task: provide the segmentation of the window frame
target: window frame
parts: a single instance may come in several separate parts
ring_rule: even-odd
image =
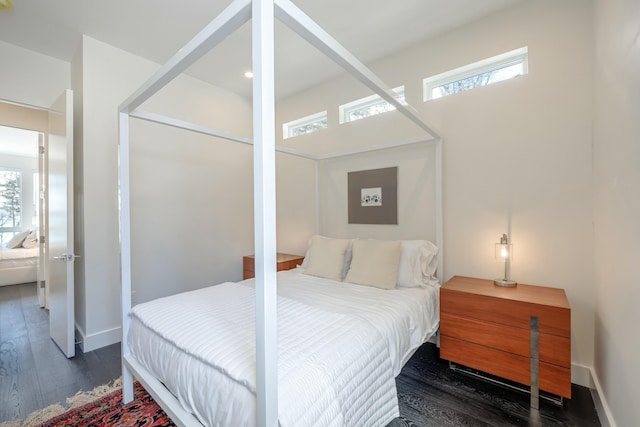
[[[517,49],[460,67],[429,77],[423,79],[423,101],[427,101],[435,99],[439,99],[453,94],[447,95],[433,99],[433,89],[442,86],[490,72],[499,70],[514,65],[522,63],[523,69],[522,75],[528,74],[528,46]],[[516,76],[511,78],[483,85],[478,87],[486,86],[508,80],[520,76]],[[460,93],[471,89],[467,89],[462,91],[454,93]]]
[[[375,94],[346,103],[339,106],[339,123],[342,124],[356,121],[391,111],[396,110],[395,106],[394,106],[378,95]],[[392,109],[353,120],[347,120],[351,112],[363,109],[367,109],[379,104],[388,104]],[[406,106],[405,87],[406,86],[402,85],[394,88],[391,90],[400,98],[400,102]]]
[[[282,124],[283,139],[287,139],[307,134],[312,133],[328,128],[327,111],[325,110],[320,112],[316,113],[297,119],[287,122]],[[323,119],[325,123],[325,126],[315,130],[308,132],[302,133],[295,135],[291,134],[294,129],[309,125],[317,122],[321,122]]]

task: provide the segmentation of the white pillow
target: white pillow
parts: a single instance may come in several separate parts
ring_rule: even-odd
[[[352,240],[349,240],[349,244],[345,253],[344,263],[341,278],[342,281],[346,275],[349,268],[350,263],[352,255]],[[308,264],[309,254],[309,250],[311,246],[312,241],[314,237],[327,239],[331,238],[322,236],[319,235],[314,235],[308,242],[308,247],[305,256],[304,260],[300,266],[302,269],[306,269]]]
[[[37,247],[37,235],[35,231],[32,231],[25,239],[22,244],[22,247],[27,249],[31,249]]]
[[[401,250],[401,241],[368,240],[356,239],[353,243],[351,263],[345,281],[352,283],[363,285],[372,286],[384,289],[392,289],[396,287],[399,261]]]
[[[403,240],[401,243],[401,253],[398,272],[397,283],[398,287],[417,287],[426,283],[433,278],[436,270],[438,261],[437,256],[438,249],[432,242],[425,240]]]
[[[303,265],[305,274],[326,278],[338,281],[342,281],[342,277],[346,252],[350,242],[348,239],[334,239],[316,235],[312,237]]]
[[[31,232],[31,230],[27,230],[19,233],[14,236],[6,245],[7,248],[12,249],[18,248],[22,246],[23,243],[26,238]]]

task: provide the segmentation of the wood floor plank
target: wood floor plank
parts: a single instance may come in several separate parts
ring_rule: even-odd
[[[93,384],[104,384],[109,382],[118,377],[122,374],[121,357],[121,352],[120,343],[101,348],[86,354],[87,356],[90,355],[96,360],[88,360],[87,363],[90,368],[88,370],[88,376]]]
[[[12,339],[26,337],[27,335],[27,324],[24,317],[19,299],[15,300],[5,300],[0,302],[0,341],[7,341]]]
[[[63,403],[79,391],[88,391],[98,386],[112,381],[120,375],[120,345],[116,344],[99,349],[93,352],[83,353],[76,346],[76,357],[67,359],[61,351],[49,337],[48,311],[38,306],[36,283],[29,284],[0,287],[0,368],[0,422],[4,421],[24,418],[34,411],[54,403]]]
[[[31,354],[31,350],[30,343],[27,336],[16,338],[0,342],[0,376],[9,375],[17,375],[17,374],[35,369],[35,362]]]
[[[25,418],[31,413],[46,406],[41,394],[36,373],[32,371],[29,371],[0,377],[2,385],[0,387],[0,422],[7,420],[21,419]]]
[[[10,286],[4,286],[0,287],[0,302],[7,301],[14,301],[20,297],[21,290],[20,285],[12,285]]]

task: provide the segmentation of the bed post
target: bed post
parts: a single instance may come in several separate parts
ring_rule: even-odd
[[[444,268],[444,253],[443,222],[443,193],[442,148],[442,138],[438,136],[435,143],[435,165],[436,205],[436,244],[438,247],[438,262],[436,276],[439,280],[442,285],[445,281]]]
[[[278,426],[277,323],[276,243],[275,176],[275,105],[274,82],[274,7],[273,0],[252,0],[252,57],[254,78],[253,83],[254,187],[254,217],[256,308],[256,385],[257,403],[256,407],[257,427],[274,427]]]
[[[127,403],[133,400],[133,377],[125,362],[124,356],[130,353],[127,337],[130,324],[129,313],[131,309],[131,285],[130,230],[130,193],[129,134],[129,113],[120,111],[119,116],[119,178],[120,224],[121,268],[121,289],[122,337],[121,342],[123,393],[123,402]]]
[[[320,165],[321,160],[317,159],[314,160],[315,192],[315,234],[321,234],[320,211],[320,173],[321,163]]]

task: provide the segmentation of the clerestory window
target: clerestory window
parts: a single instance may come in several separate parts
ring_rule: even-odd
[[[528,73],[528,47],[518,49],[436,75],[423,79],[423,101],[440,98],[479,87],[484,86],[514,78]]]
[[[382,98],[378,95],[374,95],[363,98],[341,105],[340,104],[339,110],[340,124],[350,122],[362,119],[366,117],[372,116],[397,109],[394,106]],[[405,103],[404,85],[393,89],[401,103]]]
[[[283,124],[283,138],[286,139],[293,137],[318,131],[327,128],[327,111],[317,113],[301,118]]]

